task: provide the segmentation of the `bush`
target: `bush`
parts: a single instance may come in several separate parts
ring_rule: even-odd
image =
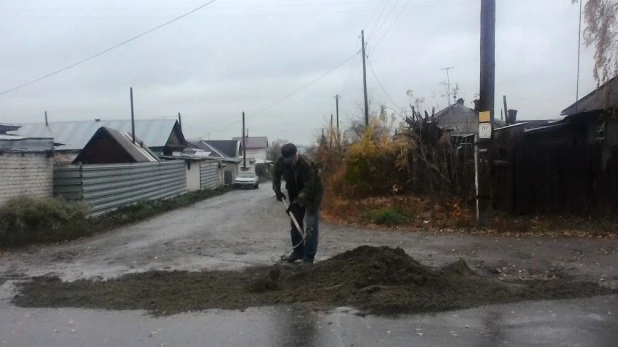
[[[374,210],[366,212],[361,215],[361,220],[365,223],[369,223],[373,224],[390,226],[406,224],[410,222],[410,218],[406,216],[402,213],[396,209],[392,208],[384,208],[382,209]]]
[[[85,205],[56,199],[42,199],[22,196],[9,199],[0,207],[0,246],[5,247],[14,247],[32,243],[53,242],[79,237],[89,232],[88,224],[85,219],[88,213],[88,209]]]

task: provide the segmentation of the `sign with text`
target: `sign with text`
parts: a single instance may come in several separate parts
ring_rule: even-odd
[[[490,139],[492,134],[492,130],[491,123],[479,123],[479,138],[482,139]]]

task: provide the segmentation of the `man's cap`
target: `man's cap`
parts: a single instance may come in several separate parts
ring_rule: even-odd
[[[297,150],[296,146],[292,143],[288,143],[284,145],[283,145],[281,149],[281,153],[283,158],[285,162],[291,162],[294,158],[297,152]]]

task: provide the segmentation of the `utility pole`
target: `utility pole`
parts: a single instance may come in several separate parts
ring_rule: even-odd
[[[332,148],[333,132],[334,128],[333,127],[333,114],[331,114],[330,121],[329,138],[329,148]]]
[[[182,123],[181,114],[182,113],[178,112],[178,120],[181,131],[182,131]]]
[[[487,226],[491,207],[491,160],[490,149],[492,144],[493,134],[495,93],[495,47],[496,25],[496,0],[481,0],[480,67],[479,132],[479,139],[477,143],[478,153],[476,167],[478,168],[476,173],[477,191],[477,222],[480,227]]]
[[[245,113],[243,110],[242,115],[242,139],[243,159],[243,169],[246,170],[246,145],[245,126]]]
[[[506,95],[503,95],[503,102],[504,112],[506,116],[506,125],[511,125],[508,116],[507,98]],[[501,117],[502,119],[502,116]]]
[[[44,112],[45,118],[45,125],[48,126],[49,126],[48,119],[47,111]]]
[[[335,97],[336,105],[336,124],[337,134],[339,134],[339,96],[338,93]]]
[[[363,81],[364,95],[365,117],[365,125],[368,126],[369,124],[369,117],[368,102],[367,91],[366,70],[366,62],[365,47],[364,34],[364,30],[361,30],[362,55],[363,71]]]
[[[450,82],[450,78],[449,71],[455,67],[447,67],[440,70],[445,71],[446,71],[447,79],[446,85],[447,93],[447,98],[449,106],[451,105],[451,91],[450,86],[451,86]]]
[[[135,143],[135,128],[134,111],[133,94],[133,90],[131,86],[130,89],[130,101],[131,113],[131,117],[132,137],[132,141],[134,145]]]
[[[578,46],[578,50],[577,73],[576,92],[575,109],[576,114],[578,111],[579,92],[580,74],[581,51],[581,36],[582,16],[583,4],[584,0],[579,0],[580,5],[579,12],[580,10],[579,17],[579,25]],[[507,112],[506,109],[505,112]]]

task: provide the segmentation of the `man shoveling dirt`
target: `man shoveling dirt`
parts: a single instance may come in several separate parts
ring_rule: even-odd
[[[282,260],[292,262],[302,259],[304,263],[312,264],[317,251],[318,239],[319,210],[322,201],[323,189],[317,166],[305,156],[299,154],[294,144],[288,143],[281,148],[281,156],[275,161],[273,172],[273,187],[277,200],[282,201],[287,197],[281,192],[281,176],[285,180],[290,202],[287,212],[295,217],[301,229],[306,224],[305,232],[306,238],[303,243],[302,233],[291,220],[291,235],[293,247],[293,252]],[[304,218],[307,222],[303,223]]]

